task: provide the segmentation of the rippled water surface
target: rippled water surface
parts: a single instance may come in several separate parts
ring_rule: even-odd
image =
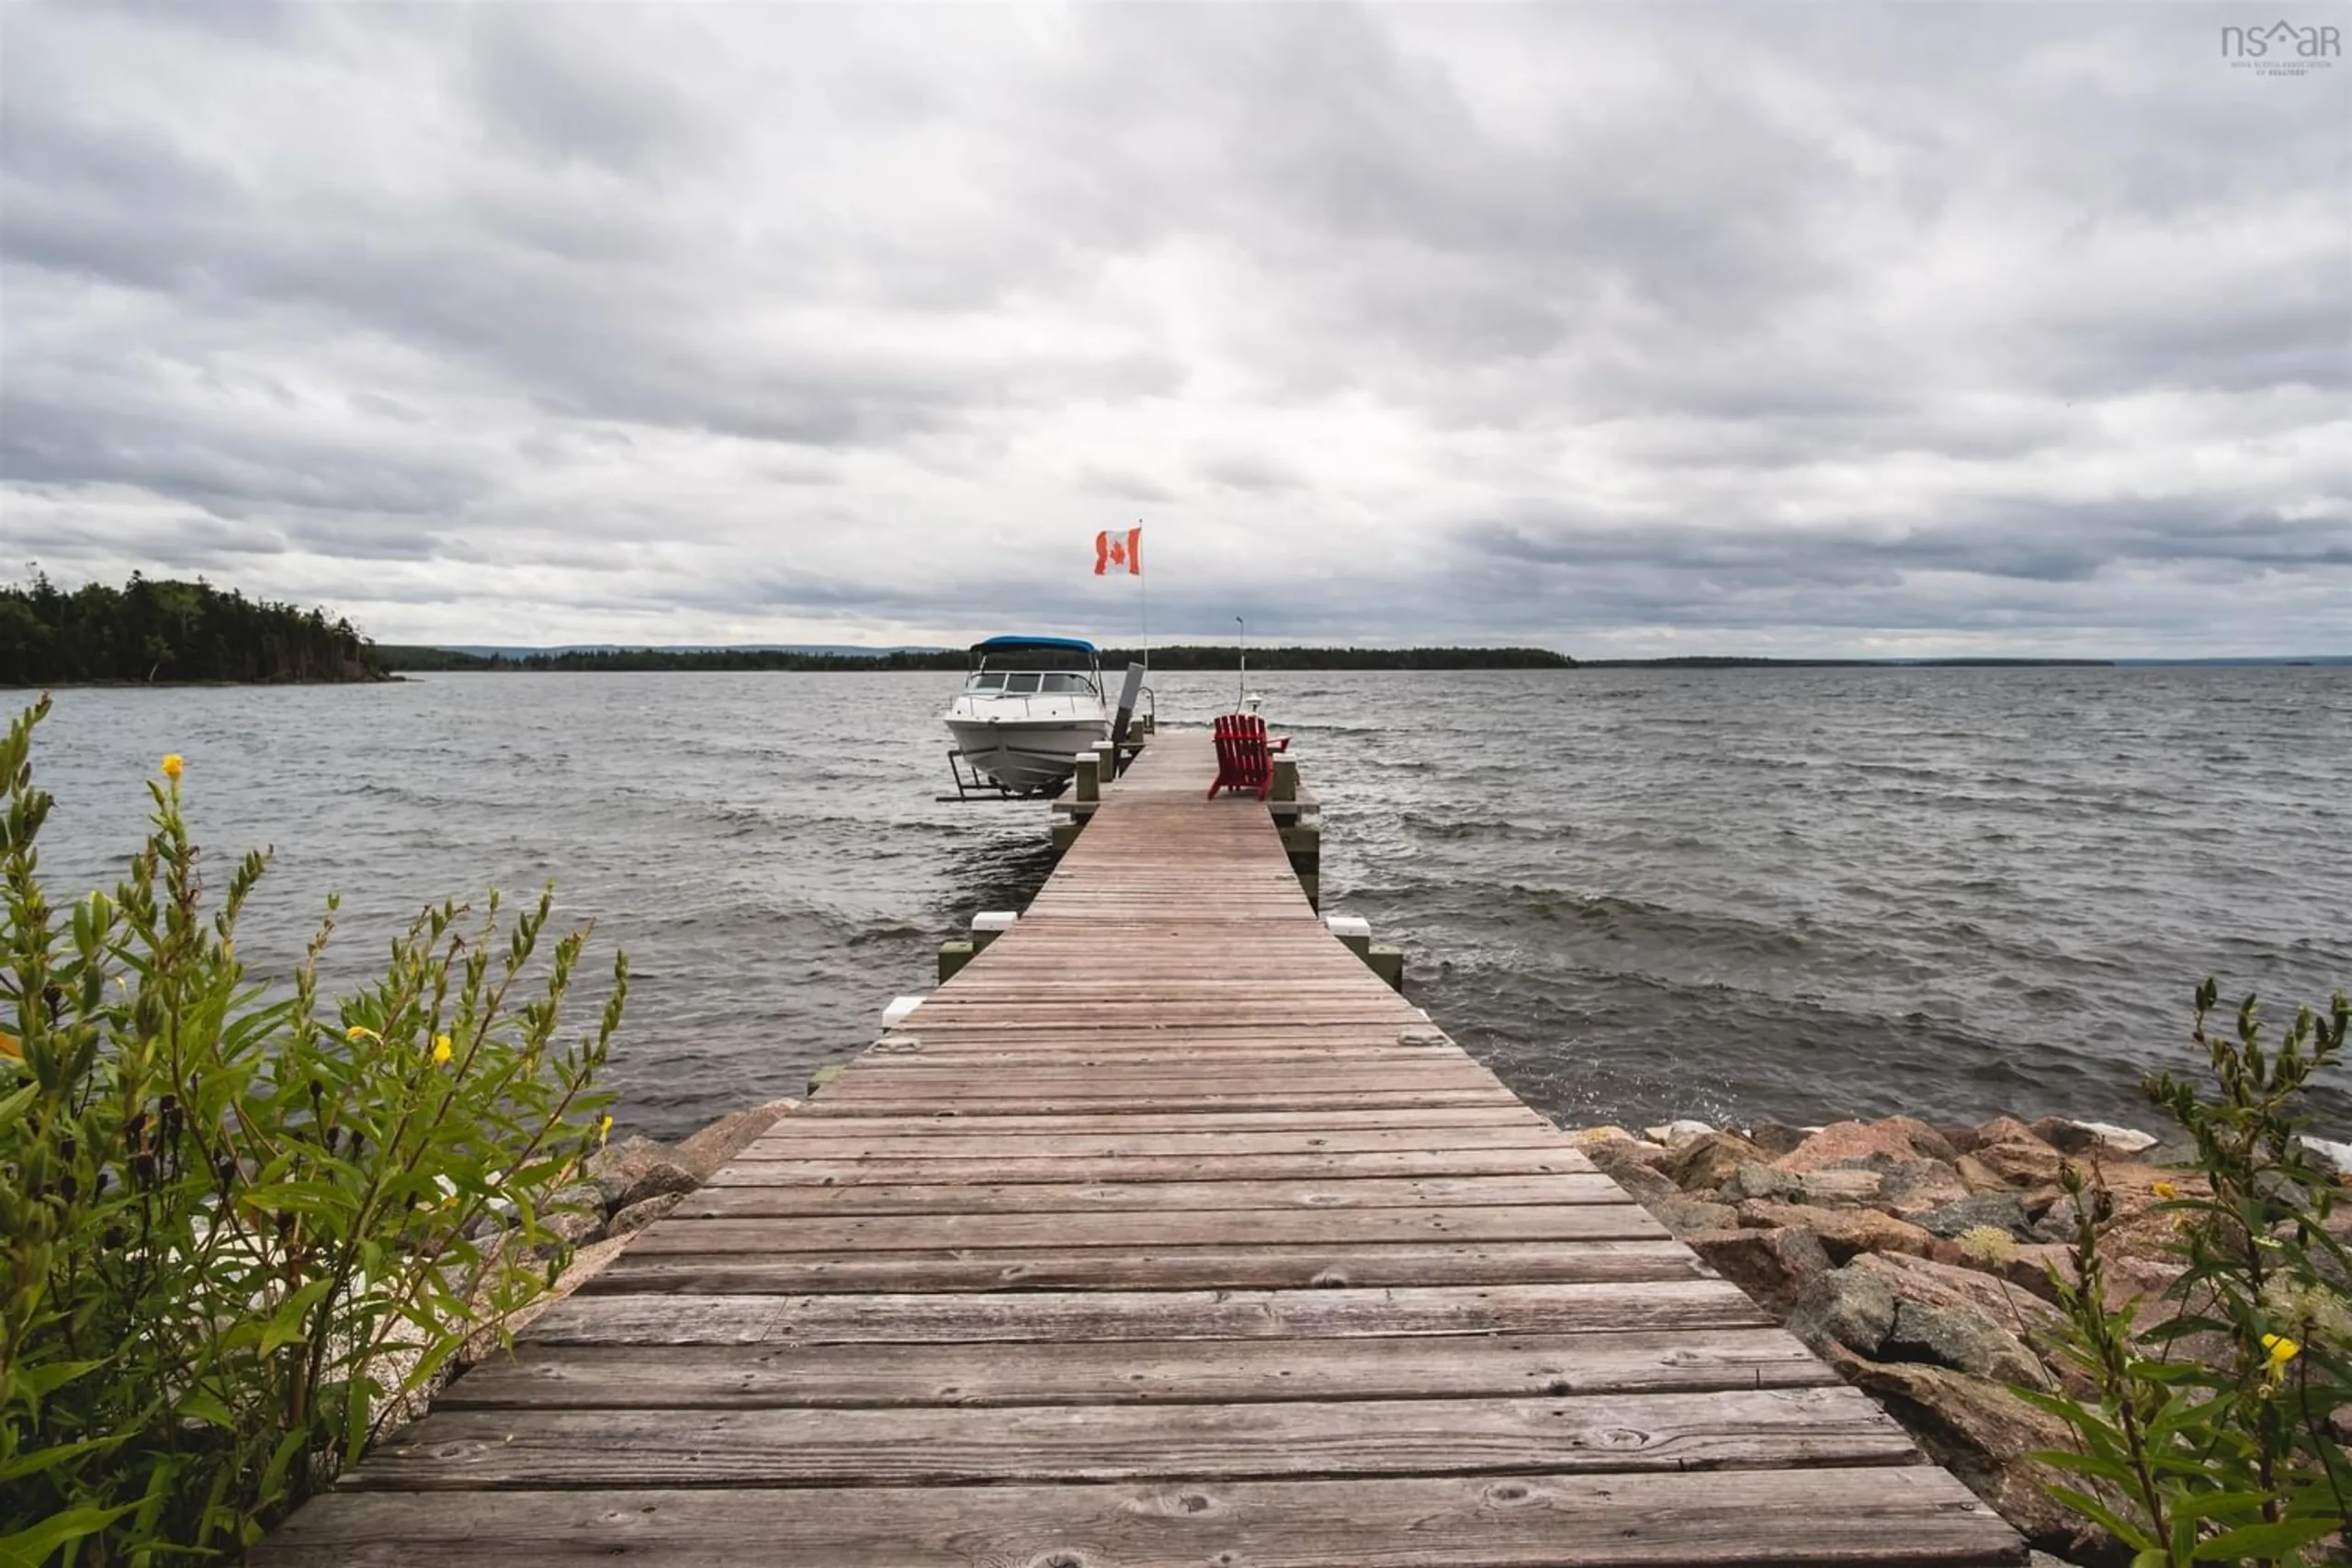
[[[1406,945],[1413,996],[1532,1102],[1568,1122],[1911,1112],[1942,1120],[2052,1111],[2146,1122],[2132,1086],[2152,1064],[2185,1064],[2188,993],[2206,972],[2286,1010],[2352,984],[2352,669],[1942,670],[1267,674],[1252,678],[1326,803],[1324,904]],[[979,909],[1022,907],[1048,870],[1043,806],[941,804],[949,674],[447,675],[366,688],[65,691],[43,730],[37,767],[60,801],[43,843],[53,894],[112,881],[130,844],[156,757],[179,750],[199,837],[220,853],[274,843],[277,860],[240,947],[257,967],[282,972],[333,888],[345,895],[334,977],[362,976],[399,921],[424,900],[557,882],[561,910],[632,956],[633,1001],[614,1071],[623,1121],[670,1136],[747,1101],[797,1091],[812,1066],[861,1046],[890,998],[931,984],[935,945]],[[1229,681],[1159,677],[1163,720],[1201,722],[1230,700]],[[2335,1137],[2352,1128],[2352,1098],[2332,1093],[2319,1107]]]

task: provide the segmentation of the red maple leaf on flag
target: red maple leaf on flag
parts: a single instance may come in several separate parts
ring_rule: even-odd
[[[1094,573],[1101,576],[1122,568],[1129,576],[1141,576],[1140,542],[1142,530],[1140,526],[1123,531],[1102,531],[1097,534]]]

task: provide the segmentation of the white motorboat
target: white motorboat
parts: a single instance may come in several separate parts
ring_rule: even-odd
[[[955,743],[951,762],[960,759],[986,784],[1018,794],[1054,793],[1075,772],[1077,757],[1110,736],[1112,722],[1103,690],[1099,652],[1089,641],[1068,637],[1005,636],[973,645],[967,684],[952,702],[944,719]]]

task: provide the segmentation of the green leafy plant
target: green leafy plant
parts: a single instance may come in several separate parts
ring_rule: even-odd
[[[31,749],[46,699],[14,721],[0,747],[0,1561],[146,1563],[233,1553],[362,1451],[372,1434],[436,1381],[460,1348],[546,1288],[565,1259],[547,1202],[610,1126],[594,1083],[620,1021],[628,980],[624,957],[597,1024],[571,1044],[559,1042],[560,1014],[587,933],[571,931],[537,964],[551,897],[508,919],[494,895],[479,919],[448,903],[424,911],[393,942],[382,977],[331,1008],[318,997],[317,964],[334,924],[333,904],[289,988],[252,984],[234,953],[236,922],[267,861],[248,853],[210,903],[181,808],[182,760],[164,757],[147,836],[119,890],[56,908],[39,882],[36,841],[51,798],[32,784]]]
[[[2340,991],[2324,1018],[2304,1008],[2274,1049],[2266,1047],[2255,998],[2242,1004],[2232,1033],[2207,1027],[2219,993],[2210,978],[2197,993],[2194,1039],[2207,1053],[2216,1094],[2168,1071],[2145,1080],[2147,1097],[2194,1140],[2196,1181],[2159,1184],[2155,1212],[2175,1215],[2182,1272],[2161,1294],[2162,1313],[2142,1328],[2137,1301],[2115,1301],[2100,1242],[2112,1219],[2112,1197],[2098,1179],[2068,1167],[2061,1178],[2077,1215],[2070,1272],[2052,1272],[2062,1318],[2054,1346],[2094,1392],[2083,1400],[2019,1390],[2021,1396],[2068,1422],[2077,1449],[2038,1456],[2083,1480],[2052,1495],[2130,1547],[2134,1568],[2181,1568],[2201,1562],[2304,1563],[2346,1529],[2352,1466],[2327,1422],[2352,1401],[2352,1258],[2329,1227],[2339,1179],[2301,1142],[2298,1101],[2308,1082],[2342,1055],[2352,1008]]]

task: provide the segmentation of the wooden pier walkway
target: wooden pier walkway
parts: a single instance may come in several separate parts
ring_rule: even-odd
[[[259,1564],[771,1563],[828,1568],[1115,1568],[1761,1563],[1951,1565],[2022,1562],[2020,1540],[1890,1422],[1695,1257],[1324,930],[1304,897],[1264,806],[1200,797],[1214,767],[1204,737],[1160,735],[1117,785],[1023,919],[876,1045],[498,1358],[464,1374],[419,1422],[281,1528],[253,1557]]]

